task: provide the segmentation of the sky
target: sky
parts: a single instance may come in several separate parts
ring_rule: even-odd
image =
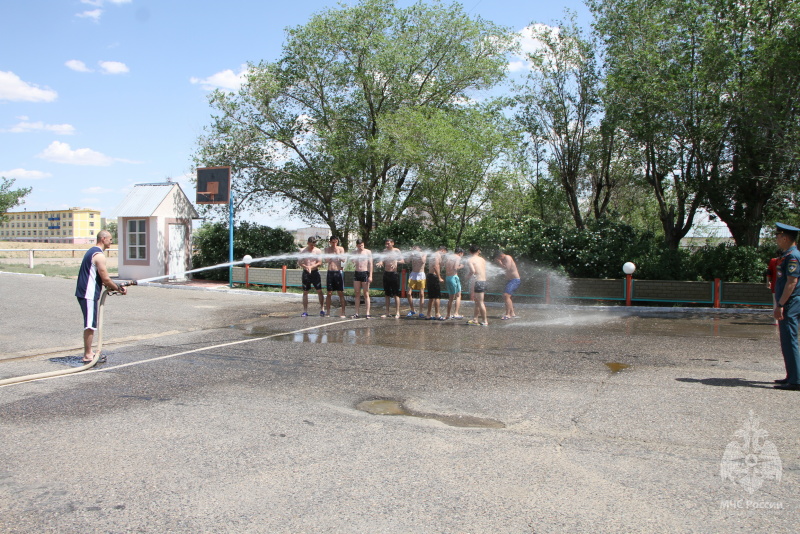
[[[0,176],[16,179],[14,188],[31,187],[32,191],[16,210],[42,211],[80,207],[100,210],[103,217],[110,216],[134,184],[176,180],[190,199],[195,199],[193,153],[212,112],[207,99],[212,89],[237,90],[246,62],[275,61],[280,55],[286,28],[304,25],[313,14],[340,5],[334,0],[273,1],[229,0],[224,2],[203,0],[6,0],[0,3],[0,18],[3,22],[0,46]],[[461,4],[468,13],[521,32],[533,22],[549,24],[563,17],[565,7],[578,13],[578,21],[587,24],[591,17],[581,0],[467,0]],[[291,229],[307,226],[306,222],[289,217],[286,210],[269,213],[247,213],[242,219]],[[509,57],[510,69],[524,67],[520,58]],[[399,6],[412,5],[411,1],[397,0]]]

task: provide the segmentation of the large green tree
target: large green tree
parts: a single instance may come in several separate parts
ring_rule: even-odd
[[[290,29],[279,60],[250,65],[247,79],[238,94],[215,92],[210,99],[216,115],[199,144],[195,160],[200,165],[231,165],[238,205],[262,210],[278,199],[289,201],[295,214],[311,222],[324,222],[336,236],[356,231],[367,240],[373,228],[396,221],[410,205],[422,177],[384,140],[387,125],[400,116],[423,120],[434,112],[459,112],[469,105],[469,92],[494,86],[505,75],[506,53],[514,44],[509,30],[468,15],[459,4],[421,3],[399,9],[392,0],[364,0],[353,6],[327,10],[313,17],[306,25]]]
[[[0,177],[0,222],[3,222],[7,220],[6,212],[21,204],[25,196],[31,192],[32,188],[27,188],[11,189],[15,182],[15,179],[8,179],[4,177]]]
[[[800,5],[788,0],[605,0],[591,3],[597,18],[596,27],[606,44],[607,87],[611,96],[610,104],[622,127],[641,147],[643,172],[659,204],[659,215],[668,244],[674,249],[691,228],[696,209],[706,206],[727,224],[738,245],[757,245],[761,227],[768,219],[771,209],[789,199],[789,185],[798,168],[798,138],[800,131]]]
[[[517,119],[527,133],[534,149],[539,149],[543,143],[547,145],[551,172],[559,181],[576,228],[584,229],[586,216],[583,212],[583,199],[588,195],[593,195],[592,204],[601,214],[608,202],[603,197],[611,193],[610,175],[596,176],[600,181],[588,181],[587,162],[591,132],[601,115],[600,78],[593,42],[582,34],[573,17],[569,21],[560,23],[556,27],[534,24],[530,26],[532,34],[541,46],[527,55],[532,67],[525,87],[519,95],[520,109],[517,114]],[[605,139],[613,143],[614,137]]]
[[[427,227],[440,244],[459,244],[467,225],[488,211],[492,204],[514,179],[507,156],[515,150],[515,138],[510,122],[495,105],[449,110],[407,110],[386,123],[386,140],[390,143],[402,166],[411,169],[416,181],[415,189],[407,200],[416,213],[409,214],[417,223]]]

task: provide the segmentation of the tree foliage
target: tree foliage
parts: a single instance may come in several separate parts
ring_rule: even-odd
[[[0,177],[0,223],[7,220],[6,212],[21,204],[25,196],[31,192],[32,188],[11,189],[15,182],[15,179],[8,179],[4,177]]]
[[[620,126],[641,146],[646,178],[655,195],[666,240],[673,249],[688,232],[697,209],[704,205],[725,221],[738,245],[756,245],[771,205],[781,205],[788,196],[787,186],[798,171],[800,120],[800,5],[789,0],[690,0],[609,0],[591,3],[597,18],[596,28],[606,43],[607,88],[612,99],[608,110],[620,119]]]
[[[468,92],[491,87],[504,77],[505,53],[513,46],[509,31],[486,21],[470,18],[459,4],[421,3],[400,9],[390,0],[364,0],[350,7],[328,10],[314,16],[306,25],[290,29],[279,60],[250,65],[246,81],[237,95],[216,91],[210,100],[217,113],[201,142],[195,161],[202,165],[231,165],[234,170],[233,186],[240,206],[262,209],[278,198],[291,203],[294,214],[309,221],[326,223],[334,234],[344,236],[355,230],[368,239],[372,228],[398,220],[412,204],[417,189],[425,180],[409,162],[398,155],[402,150],[384,139],[388,126],[402,120],[422,120],[447,112],[460,113],[469,105]]]
[[[522,108],[516,117],[531,138],[543,140],[549,146],[554,174],[559,180],[576,227],[584,229],[585,225],[580,198],[592,191],[585,179],[589,137],[594,122],[600,111],[600,80],[593,43],[583,36],[574,19],[569,23],[562,23],[556,28],[539,25],[531,25],[533,36],[543,45],[536,51],[527,55],[533,66],[528,78],[529,85],[519,98]]]

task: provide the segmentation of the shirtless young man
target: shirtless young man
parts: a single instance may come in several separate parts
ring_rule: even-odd
[[[486,291],[486,261],[480,254],[480,247],[476,245],[471,245],[469,249],[470,256],[467,262],[468,272],[470,279],[471,293],[471,297],[474,302],[474,318],[467,323],[471,325],[477,325],[488,326],[488,318],[484,300],[484,296]],[[478,319],[482,317],[482,322]]]
[[[447,312],[447,319],[461,320],[464,317],[460,315],[461,295],[462,290],[461,282],[457,271],[463,267],[461,259],[464,253],[463,249],[459,247],[455,249],[455,253],[447,256],[445,263],[445,269],[447,290],[449,294]],[[451,309],[455,301],[455,308],[451,316]]]
[[[409,260],[412,266],[412,270],[409,276],[409,282],[408,298],[410,310],[406,317],[413,318],[416,314],[413,301],[413,292],[418,291],[420,295],[419,304],[419,318],[423,320],[426,316],[422,313],[425,295],[426,276],[424,271],[427,255],[423,253],[418,245],[413,245]]]
[[[376,264],[377,267],[383,267],[384,271],[383,278],[383,285],[385,296],[386,313],[380,317],[384,318],[392,316],[390,312],[390,299],[394,296],[395,302],[395,309],[394,318],[400,318],[400,276],[397,271],[398,263],[404,263],[400,249],[394,247],[395,244],[393,239],[387,238],[385,242],[384,259]]]
[[[346,259],[344,254],[345,252],[343,247],[339,246],[339,239],[333,235],[329,241],[329,246],[324,249],[325,258],[327,262],[327,273],[326,286],[327,290],[326,303],[326,315],[330,316],[331,310],[332,292],[337,291],[341,308],[341,317],[346,317],[346,303],[344,297],[344,280],[342,263]]]
[[[521,283],[520,276],[515,261],[510,255],[506,254],[500,249],[495,253],[494,260],[498,265],[504,269],[506,280],[506,284],[503,295],[505,303],[505,315],[500,319],[505,320],[519,317],[515,313],[512,300],[512,296],[519,287]]]
[[[305,248],[300,251],[301,257],[298,261],[298,266],[303,269],[301,281],[303,290],[303,310],[302,317],[308,317],[308,293],[312,285],[317,292],[320,305],[320,316],[324,316],[324,299],[321,288],[321,278],[319,272],[319,267],[322,263],[321,254],[321,250],[316,247],[316,239],[313,237],[309,237]]]
[[[446,246],[440,246],[436,252],[428,256],[427,266],[426,285],[428,292],[428,320],[444,320],[440,313],[441,285],[444,281],[441,273],[444,261],[444,257],[447,251]]]
[[[371,305],[369,291],[369,287],[372,280],[373,270],[372,252],[364,247],[364,243],[362,239],[356,240],[356,250],[351,253],[350,259],[354,264],[354,281],[355,307],[355,313],[351,318],[359,318],[361,294],[363,293],[366,305],[366,318],[370,319],[370,307]]]

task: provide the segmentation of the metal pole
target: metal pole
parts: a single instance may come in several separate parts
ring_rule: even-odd
[[[233,278],[232,273],[234,257],[234,229],[234,194],[231,190],[229,201],[229,263],[230,261],[229,270],[229,287],[233,288]]]
[[[626,302],[626,306],[632,306],[632,274],[626,274],[625,289]]]

